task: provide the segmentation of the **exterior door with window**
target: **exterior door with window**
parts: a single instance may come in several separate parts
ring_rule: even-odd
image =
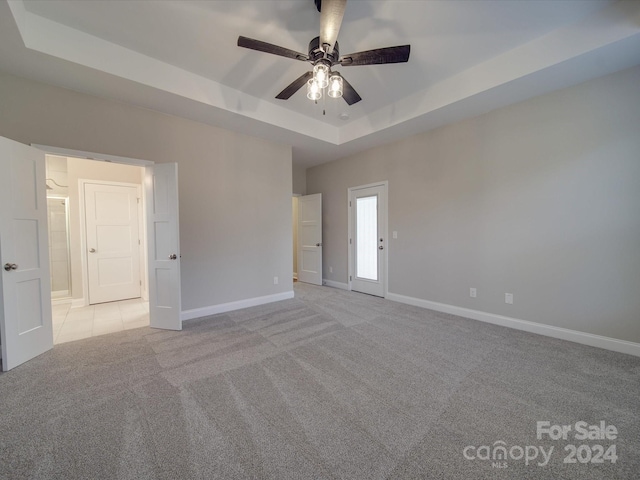
[[[350,189],[350,215],[351,219],[350,238],[350,255],[351,259],[350,278],[351,290],[381,297],[385,297],[385,273],[387,244],[386,239],[386,214],[387,210],[386,195],[386,184],[360,187]]]

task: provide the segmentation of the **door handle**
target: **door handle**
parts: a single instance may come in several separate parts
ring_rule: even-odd
[[[378,250],[383,250],[384,248],[382,245],[378,247],[380,249]]]
[[[94,253],[97,251],[93,248],[90,248],[89,251],[90,253]]]
[[[177,255],[175,254],[171,254],[169,257],[170,260],[175,260],[177,259]]]
[[[7,271],[15,270],[19,267],[18,266],[17,264],[7,263],[4,265],[4,269]]]
[[[316,243],[316,247],[321,247],[322,245],[322,243]]]

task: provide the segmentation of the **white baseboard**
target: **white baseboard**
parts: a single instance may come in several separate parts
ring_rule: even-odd
[[[340,282],[324,279],[323,280],[323,285],[328,286],[334,288],[345,290],[348,290],[348,284]]]
[[[72,299],[71,302],[71,308],[78,308],[82,307],[87,306],[87,303],[86,303],[84,298],[80,298],[76,299]]]
[[[386,297],[389,300],[468,318],[515,329],[587,345],[636,356],[640,356],[640,343],[636,343],[593,334],[513,318],[426,300],[392,293],[388,293]]]
[[[180,316],[182,321],[194,319],[218,314],[241,309],[270,303],[294,298],[294,292],[291,291],[259,297],[256,297],[243,300],[193,309],[182,311]]]
[[[62,290],[58,291],[52,291],[51,294],[51,298],[54,299],[70,299],[71,293],[69,290]]]
[[[68,304],[72,303],[72,299],[70,298],[52,298],[51,302],[52,306],[59,305]]]

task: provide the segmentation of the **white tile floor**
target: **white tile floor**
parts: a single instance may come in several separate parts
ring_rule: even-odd
[[[54,344],[58,344],[91,337],[145,326],[149,325],[148,303],[139,298],[106,303],[77,308],[70,308],[70,304],[55,305],[52,307]]]

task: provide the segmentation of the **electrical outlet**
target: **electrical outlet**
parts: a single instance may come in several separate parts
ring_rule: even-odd
[[[477,296],[477,292],[476,288],[470,288],[470,297],[472,298],[476,298]]]
[[[508,304],[513,304],[513,294],[509,293],[505,293],[505,303]]]
[[[329,273],[333,273],[333,269],[331,265],[329,268]]]
[[[275,277],[274,275],[273,280],[274,285],[277,285],[279,281],[278,277],[276,275]]]

